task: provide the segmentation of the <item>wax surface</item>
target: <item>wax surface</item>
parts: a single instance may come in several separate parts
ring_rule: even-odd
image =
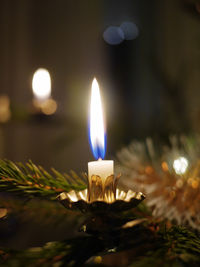
[[[97,175],[101,177],[103,181],[109,176],[114,174],[114,164],[113,160],[100,160],[96,161],[93,161],[88,163],[88,177],[90,180],[92,175]]]

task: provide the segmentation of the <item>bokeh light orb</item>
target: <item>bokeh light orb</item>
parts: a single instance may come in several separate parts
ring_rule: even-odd
[[[131,40],[136,39],[139,34],[139,30],[136,24],[132,22],[123,22],[120,26],[120,28],[123,32],[125,40]]]
[[[41,111],[46,115],[51,115],[55,113],[57,109],[57,104],[55,100],[51,99],[48,99],[42,103],[41,107]]]
[[[8,96],[6,95],[0,95],[0,123],[6,123],[11,117],[10,104],[10,100]]]
[[[51,78],[49,73],[47,69],[41,68],[40,68],[34,73],[32,81],[32,87],[34,96],[39,100],[45,100],[49,98],[51,94]]]
[[[104,37],[105,42],[111,45],[117,45],[121,43],[124,39],[124,33],[120,27],[115,26],[111,26],[109,27],[105,30],[103,34],[103,39]]]
[[[184,157],[178,157],[178,158],[174,160],[173,165],[173,167],[175,171],[178,175],[181,175],[185,173],[188,167],[188,160]]]

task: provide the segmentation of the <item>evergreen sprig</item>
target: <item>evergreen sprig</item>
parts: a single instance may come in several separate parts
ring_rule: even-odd
[[[14,192],[23,195],[31,197],[35,197],[36,196],[41,197],[45,197],[51,199],[55,199],[58,194],[63,191],[67,192],[71,190],[83,190],[86,186],[86,175],[82,173],[79,177],[73,170],[68,174],[66,173],[62,174],[53,168],[51,170],[52,174],[46,171],[43,167],[35,165],[32,161],[30,161],[24,165],[25,164],[19,163],[15,163],[9,160],[0,160],[0,191]]]
[[[28,267],[42,266],[46,267],[59,266],[86,266],[83,265],[86,260],[96,253],[101,251],[104,248],[101,241],[94,237],[90,237],[79,237],[71,239],[64,241],[50,242],[46,243],[44,247],[36,247],[23,250],[19,251],[17,250],[0,248],[0,266],[13,267],[30,266]]]
[[[80,213],[78,217],[76,212],[72,212],[64,208],[59,202],[55,201],[50,201],[45,199],[37,198],[28,199],[28,202],[26,199],[19,197],[7,195],[3,193],[2,196],[0,193],[0,224],[1,220],[5,220],[11,216],[14,216],[18,220],[23,223],[28,223],[30,222],[39,225],[39,224],[44,225],[56,225],[56,227],[64,225],[71,222],[78,227],[78,224],[81,218]],[[1,216],[1,209],[6,209],[4,216]]]
[[[174,266],[172,267],[193,266],[199,266],[200,262],[200,239],[199,235],[192,232],[188,229],[184,227],[180,226],[173,226],[167,230],[161,229],[158,236],[161,238],[157,241],[155,241],[157,249],[149,249],[144,256],[140,257],[129,266],[133,267],[159,266],[169,267]]]
[[[14,266],[16,267],[27,266],[90,266],[84,263],[92,256],[102,255],[103,265],[104,263],[104,255],[109,255],[114,258],[119,253],[123,251],[128,253],[127,256],[129,258],[131,252],[132,261],[126,266],[135,267],[157,266],[172,267],[199,266],[200,258],[200,241],[198,235],[185,228],[178,226],[174,226],[167,230],[161,230],[158,235],[151,234],[153,238],[154,242],[150,242],[152,240],[145,230],[149,227],[147,224],[147,228],[141,227],[131,233],[129,239],[133,240],[129,242],[126,235],[126,240],[123,240],[123,234],[121,241],[113,239],[110,243],[104,239],[90,236],[78,237],[64,241],[54,242],[48,242],[45,246],[18,251],[17,250],[0,248],[0,264],[4,264],[1,266]],[[112,260],[110,257],[110,262],[109,266],[116,266],[112,265]],[[117,254],[110,251],[117,251]],[[135,233],[139,233],[138,237]],[[92,266],[97,266],[94,263]]]

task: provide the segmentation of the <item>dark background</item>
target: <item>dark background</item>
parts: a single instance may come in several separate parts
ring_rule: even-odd
[[[61,170],[67,170],[71,168],[78,170],[87,170],[87,160],[93,159],[88,143],[87,130],[87,121],[91,80],[96,76],[103,94],[107,120],[108,138],[107,158],[114,156],[117,150],[128,143],[134,138],[144,138],[149,135],[160,139],[172,133],[185,133],[199,131],[200,101],[199,95],[200,69],[200,9],[198,1],[165,0],[161,1],[129,0],[124,1],[98,0],[71,1],[61,0],[56,1],[22,0],[17,1],[1,0],[0,5],[0,30],[1,34],[0,51],[0,95],[5,94],[10,98],[12,110],[12,116],[10,121],[0,125],[0,156],[17,161],[26,161],[30,159],[47,167],[53,166]],[[57,113],[41,121],[23,115],[28,113],[32,98],[31,82],[34,71],[39,67],[43,67],[49,70],[52,80],[52,94],[58,105]],[[110,26],[118,26],[127,21],[135,24],[140,32],[134,40],[125,40],[117,45],[110,45],[103,38],[104,31]]]
[[[0,124],[0,157],[16,161],[26,162],[29,158],[48,169],[54,167],[61,171],[72,169],[76,171],[87,171],[87,162],[93,159],[89,146],[87,131],[88,112],[91,82],[95,75],[99,82],[104,101],[108,132],[107,159],[114,158],[118,150],[123,146],[129,144],[134,138],[143,139],[148,136],[161,140],[166,139],[169,134],[187,134],[200,131],[200,1],[186,0],[79,0],[75,1],[65,0],[0,0],[0,95],[9,96],[12,115],[9,121]],[[31,84],[33,72],[40,67],[48,68],[52,79],[52,94],[58,105],[58,111],[52,116],[34,116],[30,113],[33,98]],[[131,22],[138,28],[138,36],[131,40],[124,40],[116,45],[109,44],[103,37],[105,30],[111,26],[119,26],[124,22]],[[20,240],[20,231],[15,239]]]

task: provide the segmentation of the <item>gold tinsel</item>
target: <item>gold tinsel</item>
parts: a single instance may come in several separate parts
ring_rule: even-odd
[[[171,137],[169,146],[160,147],[156,146],[151,139],[147,139],[145,143],[139,142],[134,142],[127,148],[125,148],[118,153],[120,164],[117,171],[122,173],[122,186],[138,190],[146,194],[146,202],[148,206],[152,208],[153,216],[164,219],[174,220],[179,224],[187,224],[194,228],[200,230],[200,138],[196,136],[195,138],[178,137]]]

